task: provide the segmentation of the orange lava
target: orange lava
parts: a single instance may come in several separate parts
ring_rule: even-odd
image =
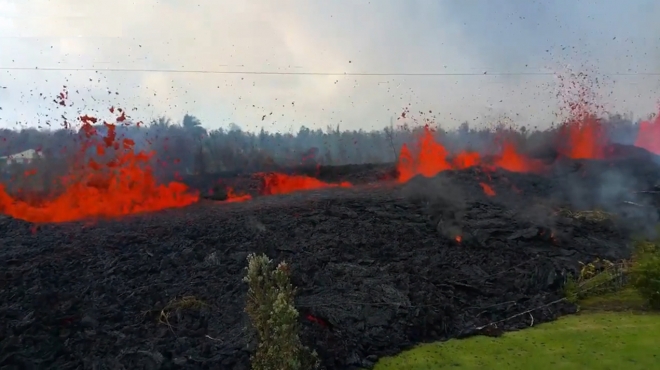
[[[491,186],[487,184],[482,182],[480,184],[485,194],[489,196],[495,196],[496,194],[492,187]]]
[[[559,139],[562,140],[561,149],[562,154],[570,158],[577,159],[605,159],[605,149],[606,139],[605,130],[600,120],[592,114],[580,114],[578,117],[571,119],[561,127]]]
[[[158,184],[148,163],[154,153],[134,152],[134,141],[127,139],[117,139],[114,124],[106,124],[108,131],[107,135],[94,142],[97,154],[112,157],[107,162],[101,163],[90,159],[59,182],[65,187],[60,194],[49,199],[45,199],[37,205],[16,199],[7,193],[4,186],[0,184],[0,213],[35,223],[50,223],[65,222],[93,218],[108,218],[185,206],[198,201],[198,194],[190,193],[186,185],[178,182],[172,182],[168,184]],[[83,131],[87,139],[92,139],[97,134],[88,117],[83,117]],[[80,158],[83,158],[91,140],[81,146]]]
[[[561,96],[564,101],[564,107],[569,115],[569,119],[559,127],[557,149],[563,156],[574,159],[605,159],[605,149],[608,143],[605,127],[599,118],[597,112],[603,110],[602,106],[597,103],[598,97],[593,87],[597,81],[591,79],[587,73],[576,73],[567,78],[560,77],[562,92]]]
[[[464,169],[479,165],[481,161],[481,158],[478,152],[470,152],[464,151],[466,152],[461,152],[456,155],[452,161],[452,166],[457,169]]]
[[[223,202],[230,202],[228,203],[248,201],[247,200],[252,200],[252,196],[248,194],[243,194],[235,193],[234,189],[230,187],[228,188],[227,189],[227,199]]]
[[[404,144],[400,152],[397,167],[400,182],[406,182],[416,175],[431,177],[443,171],[453,169],[464,169],[481,165],[498,167],[513,172],[534,172],[541,171],[544,166],[540,161],[526,157],[518,152],[513,144],[505,142],[502,147],[502,151],[499,156],[494,159],[492,163],[484,163],[479,153],[466,151],[457,153],[452,160],[447,159],[449,154],[445,147],[434,139],[432,130],[426,125],[418,141],[414,146],[414,151]]]
[[[462,240],[462,236],[459,235],[455,237],[455,241],[460,244]]]
[[[431,177],[440,172],[451,169],[452,166],[447,159],[448,152],[443,145],[435,141],[432,130],[427,126],[425,126],[416,148],[416,156],[411,152],[407,145],[403,145],[399,155],[399,160],[397,166],[400,182],[406,182],[416,175],[421,175],[427,177]]]
[[[655,154],[660,155],[660,114],[655,117],[653,121],[650,120],[641,122],[638,133],[634,146],[645,149]]]
[[[512,143],[505,142],[502,146],[502,151],[499,157],[495,159],[494,164],[495,166],[511,172],[520,172],[524,173],[531,172],[537,172],[543,170],[543,163],[532,158],[529,158],[517,152],[515,147]]]
[[[310,190],[334,187],[351,187],[352,185],[348,182],[342,182],[337,184],[324,182],[315,178],[301,175],[289,175],[278,173],[270,173],[266,174],[261,174],[264,184],[262,191],[262,195],[271,195],[286,194],[299,191]]]

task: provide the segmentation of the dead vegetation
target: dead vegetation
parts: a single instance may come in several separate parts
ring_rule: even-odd
[[[578,220],[585,220],[591,222],[602,222],[610,220],[615,216],[612,214],[599,209],[594,210],[590,210],[574,211],[568,208],[563,208],[559,210],[559,215],[566,217],[572,218]]]
[[[605,260],[597,259],[590,263],[581,263],[581,268],[578,276],[569,278],[564,287],[566,298],[573,303],[584,302],[591,308],[605,305],[604,309],[611,309],[611,306],[643,310],[660,308],[660,242],[644,240],[635,242],[635,252],[630,260],[615,263]]]
[[[581,268],[577,276],[571,276],[567,281],[564,287],[565,293],[568,300],[575,303],[587,298],[618,291],[625,287],[627,283],[627,275],[630,266],[629,262],[614,263],[607,260],[597,259],[589,263],[584,263],[580,262]]]
[[[158,317],[158,322],[167,326],[174,335],[174,331],[169,319],[173,316],[180,316],[183,310],[198,310],[203,308],[208,305],[194,296],[184,296],[180,298],[175,298],[170,301],[167,305],[160,310]]]

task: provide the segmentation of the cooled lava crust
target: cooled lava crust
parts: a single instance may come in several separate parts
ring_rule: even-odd
[[[38,225],[3,216],[0,225],[0,368],[51,369],[247,369],[253,342],[243,329],[248,325],[244,309],[247,287],[243,281],[248,253],[265,253],[276,261],[286,260],[291,266],[293,284],[299,289],[296,304],[301,314],[303,343],[317,351],[326,369],[370,368],[380,356],[393,355],[418,343],[529,327],[577,311],[574,305],[562,300],[561,287],[568,274],[578,272],[579,263],[601,258],[617,261],[631,256],[630,234],[639,232],[638,226],[658,216],[652,198],[637,196],[628,217],[623,203],[619,220],[592,221],[561,216],[560,208],[575,207],[575,197],[586,210],[603,201],[603,176],[614,170],[630,192],[653,189],[658,183],[660,172],[652,161],[636,158],[617,161],[564,161],[546,175],[520,174],[498,171],[487,174],[478,168],[442,172],[434,178],[416,178],[405,184],[387,182],[344,189],[329,189],[278,196],[262,196],[246,202],[226,203],[204,199],[190,207],[103,221]],[[392,171],[371,165],[347,167],[327,172],[348,180],[375,178]],[[204,304],[170,310],[170,301],[192,296]],[[226,182],[258,188],[249,175],[224,176]],[[188,178],[188,182],[202,189],[210,178]],[[486,181],[497,195],[485,195],[482,185]],[[609,204],[625,202],[625,192]]]

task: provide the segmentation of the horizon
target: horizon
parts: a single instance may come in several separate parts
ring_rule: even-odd
[[[262,132],[267,134],[298,135],[300,131],[306,129],[312,132],[335,133],[339,127],[339,132],[346,133],[353,132],[376,133],[389,129],[408,131],[428,127],[447,133],[454,132],[461,130],[463,125],[468,125],[470,130],[479,131],[492,131],[502,128],[529,132],[555,130],[559,126],[569,123],[574,118],[568,117],[560,121],[553,120],[544,126],[533,126],[523,123],[519,123],[506,116],[502,116],[489,121],[476,123],[464,121],[447,129],[442,123],[426,118],[424,114],[417,116],[407,113],[403,116],[391,117],[388,124],[380,128],[370,128],[366,130],[362,128],[352,129],[339,124],[335,125],[330,124],[324,127],[311,128],[303,124],[293,131],[292,127],[284,131],[269,130],[266,126],[262,126],[255,130],[244,129],[239,124],[232,122],[220,127],[214,127],[207,125],[192,113],[187,112],[178,120],[173,117],[160,116],[144,121],[133,121],[128,114],[122,122],[116,121],[117,115],[110,114],[104,119],[99,117],[98,122],[91,124],[92,127],[115,126],[121,130],[129,129],[152,129],[164,124],[170,127],[183,127],[183,120],[187,116],[197,119],[207,133],[236,131],[254,135]],[[66,131],[79,132],[84,124],[81,117],[90,115],[81,115],[73,120],[63,120],[66,124],[58,127],[52,124],[36,126],[28,126],[0,127],[0,130],[6,130],[19,132],[23,130],[35,130],[40,132],[53,133],[59,131]],[[642,122],[653,121],[659,113],[651,112],[644,115],[631,112],[603,112],[597,113],[587,112],[594,115],[598,120],[607,124],[613,119],[621,119],[637,126]]]

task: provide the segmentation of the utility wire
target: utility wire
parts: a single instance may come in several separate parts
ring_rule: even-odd
[[[476,73],[467,72],[461,73],[406,73],[402,72],[388,73],[362,72],[303,72],[265,71],[215,70],[164,69],[142,69],[120,68],[70,68],[48,67],[0,67],[0,70],[11,71],[26,71],[30,70],[37,71],[61,71],[104,72],[126,72],[130,73],[141,72],[167,73],[178,74],[214,74],[237,75],[288,75],[311,76],[378,76],[405,77],[424,76],[428,77],[439,76],[552,76],[557,74],[552,72],[508,72],[488,73],[490,72]],[[660,76],[660,72],[650,73],[643,72],[639,73],[605,73],[605,75],[612,76]]]

